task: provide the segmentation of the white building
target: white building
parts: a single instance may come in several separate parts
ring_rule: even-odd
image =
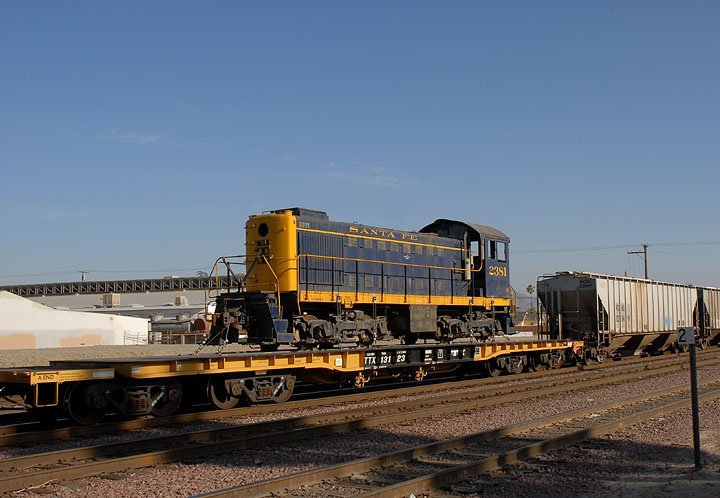
[[[79,346],[88,345],[117,345],[147,343],[149,323],[148,319],[115,315],[54,309],[8,292],[0,291],[0,349],[24,349]]]

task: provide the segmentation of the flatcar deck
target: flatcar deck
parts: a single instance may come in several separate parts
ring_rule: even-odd
[[[55,365],[49,366],[20,367],[14,368],[0,368],[0,385],[5,384],[15,384],[19,383],[32,385],[41,383],[52,382],[72,382],[88,380],[105,379],[113,379],[115,375],[115,370],[111,367],[68,365],[65,366]]]
[[[364,349],[260,352],[210,353],[190,355],[52,361],[49,366],[24,367],[0,369],[0,386],[5,393],[22,395],[30,408],[61,407],[78,423],[94,423],[105,413],[116,411],[125,415],[147,414],[167,415],[179,408],[183,397],[200,391],[218,408],[234,407],[243,395],[252,402],[269,401],[283,402],[291,396],[296,379],[307,383],[361,386],[372,380],[386,378],[422,380],[426,375],[484,369],[487,374],[516,373],[528,368],[556,367],[566,358],[577,357],[583,342],[564,340],[526,340],[476,344],[466,343],[404,345],[390,344]]]
[[[0,369],[0,384],[10,383],[33,384],[45,382],[65,382],[98,379],[111,379],[117,376],[139,379],[205,374],[248,372],[274,370],[319,369],[346,373],[395,367],[423,365],[435,365],[485,361],[507,354],[582,348],[582,341],[551,340],[543,341],[531,340],[526,341],[473,344],[462,343],[452,344],[390,345],[367,349],[259,352],[248,352],[219,354],[70,360],[54,361],[48,366],[8,368]]]

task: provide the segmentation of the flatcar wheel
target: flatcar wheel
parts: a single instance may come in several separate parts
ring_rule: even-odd
[[[485,370],[488,377],[497,377],[502,373],[502,369],[499,368],[495,360],[493,359],[485,361]]]
[[[293,393],[295,382],[295,378],[292,376],[286,376],[273,379],[273,392],[272,397],[273,401],[279,403],[287,401]]]
[[[182,400],[182,384],[178,381],[172,381],[163,386],[156,386],[150,389],[150,396],[152,405],[151,413],[155,416],[162,417],[171,415],[181,406]]]
[[[236,397],[231,396],[227,391],[223,379],[210,379],[208,386],[208,397],[213,405],[220,410],[224,410],[231,409],[237,406],[240,400]]]
[[[28,414],[35,420],[41,423],[46,425],[55,423],[58,419],[61,414],[59,407],[55,406],[50,407],[32,407],[27,410]]]
[[[531,367],[532,371],[534,371],[538,372],[543,371],[547,369],[547,366],[542,362],[541,358],[540,358],[536,356],[532,356],[530,360],[531,362]]]
[[[93,400],[94,396],[90,388],[91,386],[80,384],[76,384],[67,391],[64,400],[64,411],[72,420],[81,425],[93,425],[101,421],[105,416],[105,410],[94,406]]]

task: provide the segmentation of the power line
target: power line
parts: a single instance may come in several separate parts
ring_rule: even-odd
[[[81,273],[89,274],[92,273],[165,273],[174,272],[184,272],[205,270],[208,268],[204,267],[203,268],[163,269],[151,270],[147,269],[125,270],[82,270],[62,271],[28,274],[6,275],[0,275],[0,278],[21,278],[30,277],[53,276],[74,274]]]
[[[57,272],[51,272],[31,274],[6,275],[0,275],[0,278],[9,278],[28,277],[49,276],[62,275],[73,274],[78,272],[76,271],[59,271]]]
[[[609,250],[618,249],[627,249],[633,247],[648,245],[651,246],[665,247],[682,246],[699,246],[720,245],[720,241],[699,241],[697,242],[666,242],[642,244],[630,244],[616,245],[563,248],[536,249],[518,250],[513,250],[513,254],[548,253],[577,252]]]
[[[720,245],[720,241],[701,241],[697,242],[685,242],[663,243],[652,243],[649,245],[658,246],[697,246],[716,245]]]
[[[593,251],[615,249],[625,249],[633,246],[625,244],[626,245],[600,246],[577,247],[571,248],[564,248],[542,249],[517,250],[513,250],[513,254],[524,253],[544,253],[567,252],[574,252]]]
[[[647,281],[648,277],[647,252],[648,244],[642,244],[643,250],[641,251],[629,251],[627,252],[629,255],[634,254],[638,255],[643,254],[644,266],[644,273],[645,277],[644,277]]]

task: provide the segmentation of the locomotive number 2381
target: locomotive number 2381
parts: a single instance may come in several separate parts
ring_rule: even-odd
[[[489,266],[488,269],[488,274],[491,276],[501,276],[506,277],[507,275],[507,267]]]

